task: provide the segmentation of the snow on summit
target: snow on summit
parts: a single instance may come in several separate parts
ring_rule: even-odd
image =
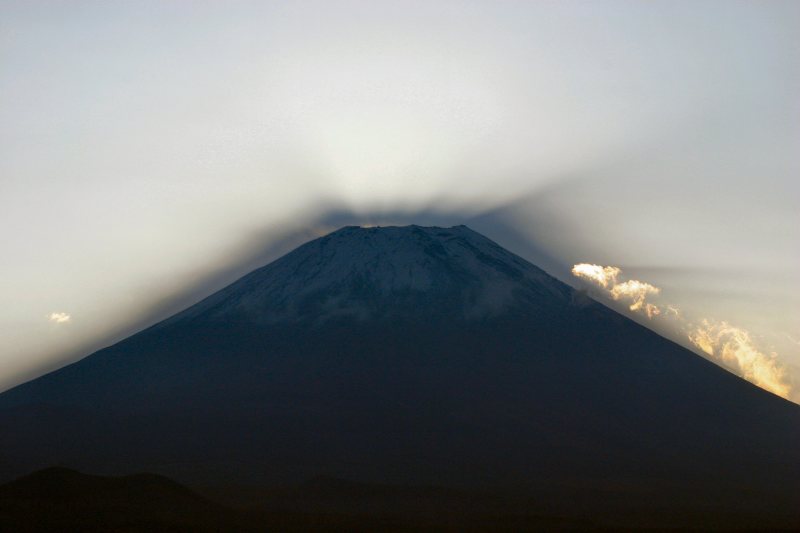
[[[533,265],[465,226],[443,227],[424,227],[412,225],[400,227],[345,227],[305,244],[278,260],[257,270],[177,316],[177,320],[241,320],[257,322],[273,322],[303,320],[318,322],[338,317],[377,318],[407,314],[422,316],[432,315],[471,319],[499,314],[522,302],[555,305],[569,300],[569,289]]]

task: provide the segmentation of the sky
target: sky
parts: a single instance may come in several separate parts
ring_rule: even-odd
[[[651,327],[709,356],[691,337],[707,322],[709,335],[724,325],[746,333],[751,344],[782,371],[792,399],[800,402],[800,142],[800,3],[791,1],[404,2],[41,2],[0,0],[0,390],[72,361],[170,315],[305,240],[345,224],[467,224],[561,278],[643,321],[649,320],[594,279],[571,274],[576,263],[621,269],[617,283],[632,279],[658,288],[647,300],[665,311]],[[681,310],[682,323],[665,323],[668,306]]]

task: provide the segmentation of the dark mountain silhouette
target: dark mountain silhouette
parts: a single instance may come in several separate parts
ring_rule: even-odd
[[[373,484],[437,486],[511,494],[526,508],[561,516],[643,516],[673,524],[692,524],[698,516],[740,525],[800,525],[800,407],[754,386],[571,289],[534,266],[465,227],[429,228],[411,226],[379,228],[347,227],[305,245],[169,319],[91,356],[0,395],[0,471],[6,479],[55,463],[113,475],[145,470],[167,475],[186,483],[270,486],[297,483],[322,475]]]
[[[434,487],[394,486],[359,483],[328,477],[319,477],[295,487],[268,490],[247,505],[237,501],[230,505],[221,505],[165,477],[151,474],[140,474],[118,477],[89,475],[61,467],[50,467],[0,486],[0,531],[51,533],[55,532],[86,533],[115,531],[136,532],[193,532],[338,531],[517,531],[524,529],[595,527],[592,522],[565,517],[520,512],[509,514],[507,503],[493,495],[450,490]],[[219,496],[230,501],[230,493]]]
[[[218,527],[234,524],[233,513],[164,477],[150,474],[141,474],[122,477],[108,477],[87,475],[65,468],[52,467],[32,474],[0,486],[0,530],[11,531],[218,531]]]

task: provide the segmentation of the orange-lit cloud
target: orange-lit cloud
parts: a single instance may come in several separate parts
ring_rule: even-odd
[[[613,285],[610,289],[610,294],[614,300],[627,300],[631,301],[630,310],[633,311],[643,310],[645,305],[645,301],[648,295],[656,295],[660,293],[660,289],[650,284],[635,280],[631,280]],[[651,305],[649,307],[656,307]]]
[[[653,317],[661,314],[661,311],[659,307],[650,303],[644,304],[644,311],[647,316],[652,319]]]
[[[650,284],[636,280],[630,280],[623,282],[618,282],[618,278],[621,273],[621,269],[617,267],[596,265],[595,264],[581,263],[573,266],[572,271],[573,275],[595,283],[608,291],[608,296],[617,301],[630,301],[629,307],[630,311],[642,311],[650,318],[662,313],[656,305],[646,302],[648,295],[656,295],[660,293],[660,289]]]
[[[756,347],[749,333],[742,329],[732,326],[726,322],[712,322],[704,318],[699,325],[695,326],[688,336],[690,341],[708,355],[724,364],[735,371],[749,381],[784,398],[789,398],[791,388],[787,381],[787,371],[778,364],[776,353],[765,354]]]
[[[735,327],[724,321],[717,322],[704,319],[699,324],[695,324],[686,319],[678,308],[672,305],[657,305],[647,300],[660,294],[660,289],[648,283],[637,280],[619,281],[622,271],[619,267],[595,265],[585,263],[575,265],[572,270],[573,275],[591,282],[601,288],[604,295],[616,301],[630,302],[629,307],[631,311],[644,314],[650,319],[660,316],[677,322],[681,330],[688,333],[688,340],[711,359],[730,369],[742,377],[762,388],[788,399],[791,394],[791,386],[788,381],[788,373],[777,360],[777,354],[773,353],[768,354],[758,349],[749,332],[743,329]]]
[[[618,267],[604,267],[597,265],[583,263],[574,265],[572,269],[573,275],[595,282],[606,289],[610,285],[615,285],[617,276],[621,271]]]
[[[48,315],[48,319],[52,322],[59,324],[69,322],[72,316],[67,313],[63,312],[53,312]]]

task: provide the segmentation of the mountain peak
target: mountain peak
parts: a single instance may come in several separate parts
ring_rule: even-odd
[[[493,316],[514,309],[516,313],[529,314],[542,307],[552,308],[569,301],[570,289],[533,265],[464,225],[449,227],[429,227],[411,225],[375,227],[346,226],[305,244],[282,258],[255,271],[176,317],[181,320],[236,321],[263,323],[310,320],[316,323],[343,318],[349,319],[433,317],[456,319],[472,319]]]
[[[434,237],[448,233],[452,236],[465,238],[476,237],[486,240],[482,235],[465,225],[456,225],[448,227],[432,226],[423,226],[413,224],[402,226],[390,226],[370,225],[364,226],[352,225],[344,226],[326,235],[327,236],[335,235],[348,236],[352,236],[356,234],[380,236],[391,235],[397,237],[429,236]]]

